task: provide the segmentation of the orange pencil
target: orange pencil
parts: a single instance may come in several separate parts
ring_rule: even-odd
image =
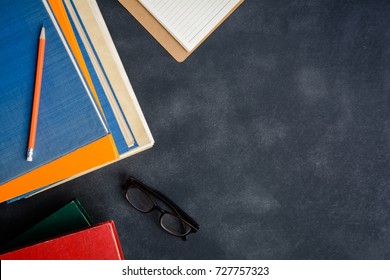
[[[30,126],[30,130],[28,146],[27,153],[27,161],[33,161],[33,153],[35,144],[36,132],[37,128],[38,116],[40,97],[42,77],[44,57],[45,47],[45,40],[46,42],[45,33],[45,29],[43,25],[40,33],[38,49],[38,54],[36,72],[34,92],[33,101],[31,121]]]

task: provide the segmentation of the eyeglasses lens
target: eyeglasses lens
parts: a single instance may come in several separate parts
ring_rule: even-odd
[[[191,229],[191,227],[184,221],[178,217],[169,213],[163,213],[165,214],[161,217],[160,222],[161,225],[164,229],[172,234],[179,236],[183,236],[189,233]]]
[[[126,197],[127,199],[133,207],[137,209],[138,211],[146,213],[151,211],[154,207],[154,203],[149,196],[137,188],[129,188],[126,193]]]

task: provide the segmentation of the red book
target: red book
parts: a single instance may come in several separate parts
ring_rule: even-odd
[[[120,260],[124,259],[123,254],[115,226],[113,221],[109,221],[88,228],[52,239],[0,255],[0,260]]]

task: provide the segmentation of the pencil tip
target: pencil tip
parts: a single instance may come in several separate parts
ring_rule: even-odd
[[[42,25],[41,34],[40,32],[40,37],[41,39],[45,39],[45,29],[44,25]]]

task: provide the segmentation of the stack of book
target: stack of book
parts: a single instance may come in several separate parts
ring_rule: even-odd
[[[55,186],[116,161],[152,147],[154,141],[98,6],[95,0],[40,0],[36,1],[24,0],[4,0],[0,8],[0,38],[2,45],[0,52],[1,63],[0,70],[2,77],[0,84],[0,151],[2,155],[0,162],[0,202],[15,200]],[[46,42],[34,156],[34,160],[30,163],[26,159],[27,143],[29,135],[39,35],[43,25],[45,29]]]
[[[120,243],[114,222],[110,220],[99,224],[93,224],[89,216],[78,200],[73,200],[27,230],[5,245],[2,250],[6,252],[0,255],[0,260],[92,260],[119,260],[124,258]]]

